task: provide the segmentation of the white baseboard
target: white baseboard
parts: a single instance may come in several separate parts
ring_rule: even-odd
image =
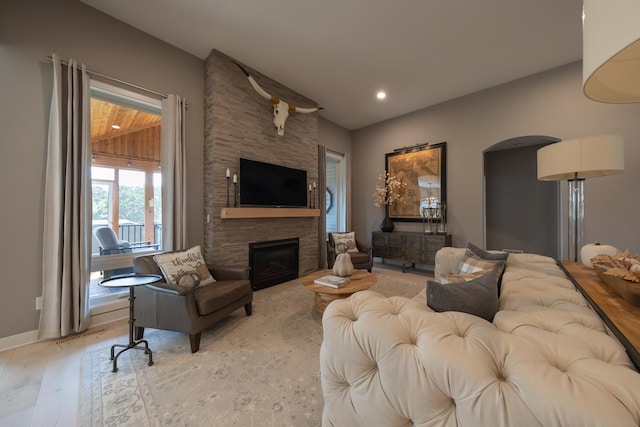
[[[103,325],[116,321],[129,318],[129,310],[128,301],[124,301],[113,304],[101,306],[96,309],[92,308],[90,318],[90,328]],[[38,338],[38,330],[34,330],[6,337],[0,338],[0,352],[40,341]]]
[[[0,338],[0,351],[3,351],[33,343],[38,341],[37,330],[34,330],[11,336]]]

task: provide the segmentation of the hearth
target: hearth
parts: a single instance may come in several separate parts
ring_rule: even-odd
[[[250,277],[253,290],[261,289],[291,280],[299,277],[299,238],[286,239],[249,243],[249,264],[251,268]]]

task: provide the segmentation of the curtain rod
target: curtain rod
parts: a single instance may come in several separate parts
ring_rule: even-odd
[[[151,90],[128,82],[106,75],[93,71],[88,68],[86,70],[89,74],[115,82],[149,93],[153,94],[162,98],[167,99],[168,95]],[[53,58],[49,55],[47,58],[49,62],[53,62]],[[61,60],[62,65],[69,65],[67,61]]]

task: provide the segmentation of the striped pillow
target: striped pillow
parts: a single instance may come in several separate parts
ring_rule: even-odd
[[[449,284],[462,283],[473,280],[487,273],[483,270],[479,270],[479,271],[471,273],[463,274],[445,273],[441,273],[438,281],[442,284]]]

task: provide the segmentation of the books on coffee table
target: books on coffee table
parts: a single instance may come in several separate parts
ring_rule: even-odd
[[[350,283],[351,279],[347,277],[343,277],[332,275],[326,275],[314,280],[315,284],[326,286],[334,288],[339,288],[349,283]]]

